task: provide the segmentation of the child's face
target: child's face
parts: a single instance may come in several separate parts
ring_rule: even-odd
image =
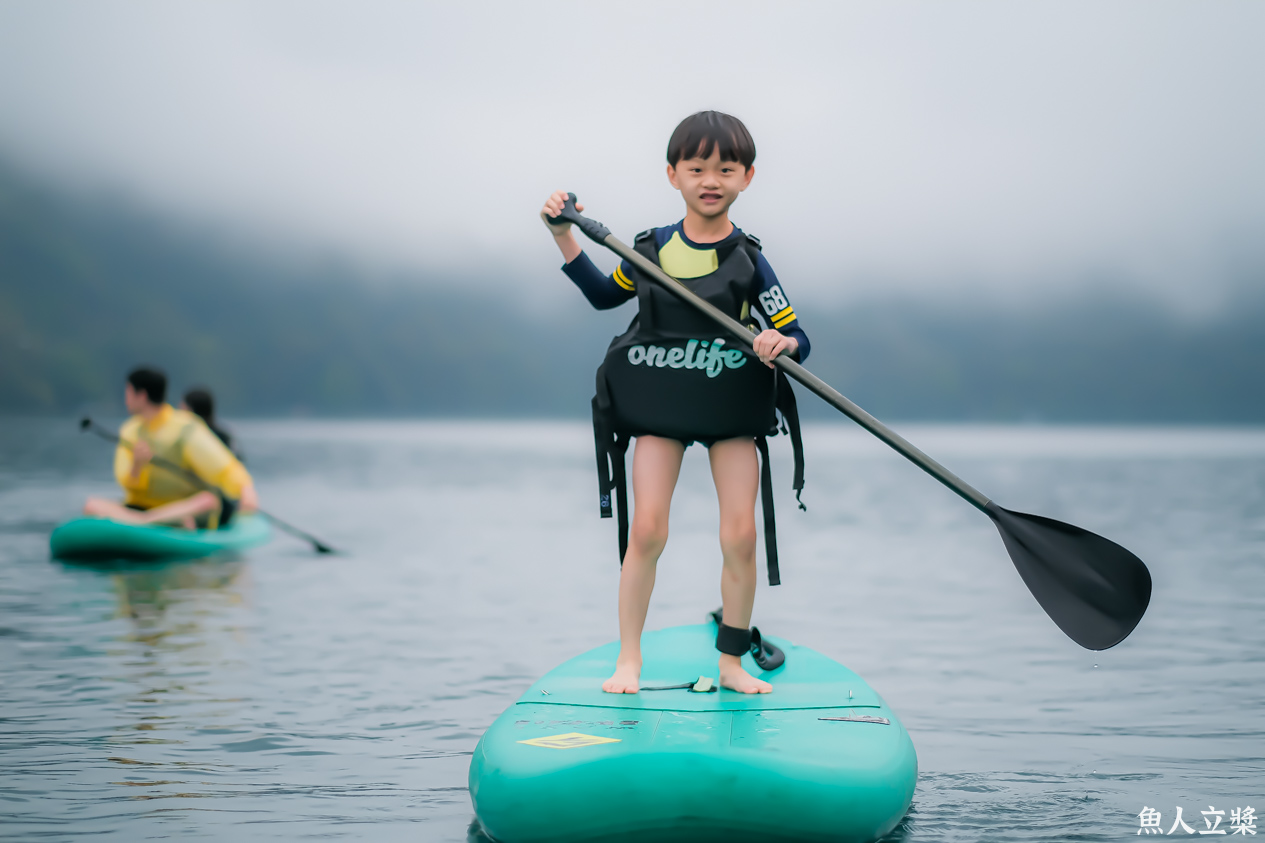
[[[718,144],[707,159],[697,157],[680,160],[676,166],[668,165],[667,172],[671,184],[681,192],[687,207],[695,213],[706,218],[712,218],[724,215],[743,190],[749,185],[754,174],[754,167],[745,167],[739,162],[721,160]]]

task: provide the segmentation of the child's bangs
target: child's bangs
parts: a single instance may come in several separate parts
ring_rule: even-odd
[[[717,112],[700,112],[687,118],[678,126],[669,142],[668,160],[674,167],[682,160],[690,158],[708,158],[717,150],[722,161],[738,162],[749,168],[755,159],[755,147],[750,135],[740,120],[731,116]]]
[[[681,158],[698,158],[705,159],[710,158],[714,151],[719,147],[719,154],[722,161],[731,162],[740,162],[740,156],[738,152],[738,143],[732,135],[726,135],[714,136],[706,133],[696,138],[688,138],[683,146],[683,151],[694,150],[692,154],[684,154]]]

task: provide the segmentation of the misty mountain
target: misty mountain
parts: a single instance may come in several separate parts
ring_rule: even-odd
[[[334,259],[303,262],[245,248],[122,201],[68,196],[0,166],[0,413],[39,413],[118,410],[123,374],[140,361],[158,364],[171,373],[175,389],[201,383],[216,391],[225,414],[587,416],[595,370],[606,344],[634,315],[631,305],[606,313],[593,312],[579,295],[546,313],[526,309],[517,295],[498,296],[491,285],[423,274],[382,277]],[[796,304],[814,347],[808,367],[882,419],[1265,423],[1265,295],[1200,323],[1181,318],[1159,305],[1133,299],[1085,300],[1026,310],[989,308],[974,300],[953,308],[882,300],[826,307],[801,299]],[[834,411],[806,395],[800,405],[809,416],[824,417]]]

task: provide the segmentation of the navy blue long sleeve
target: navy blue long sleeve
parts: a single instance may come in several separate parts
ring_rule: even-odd
[[[563,272],[571,279],[595,308],[601,310],[614,308],[634,297],[635,293],[631,283],[626,287],[618,283],[614,275],[606,276],[596,266],[583,250],[579,256],[562,267]]]

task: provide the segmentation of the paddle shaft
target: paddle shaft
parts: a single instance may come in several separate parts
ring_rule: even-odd
[[[205,489],[216,493],[226,498],[230,497],[219,488],[204,480],[196,474],[161,457],[154,456],[149,460],[152,464],[177,475]],[[285,531],[312,544],[315,549],[323,554],[333,552],[330,547],[306,532],[259,508],[257,512]],[[82,429],[88,429],[99,437],[131,451],[132,447],[118,436],[90,419],[84,418],[81,423]]]
[[[990,500],[845,396],[830,386],[783,352],[773,362],[790,376],[870,432],[981,511],[986,512]],[[568,200],[569,215],[564,211],[557,219],[574,223],[592,240],[608,248],[634,265],[664,289],[712,319],[748,348],[753,348],[753,335],[746,327],[694,293],[678,280],[665,273],[662,269],[615,237],[605,226],[574,211],[574,196]]]

